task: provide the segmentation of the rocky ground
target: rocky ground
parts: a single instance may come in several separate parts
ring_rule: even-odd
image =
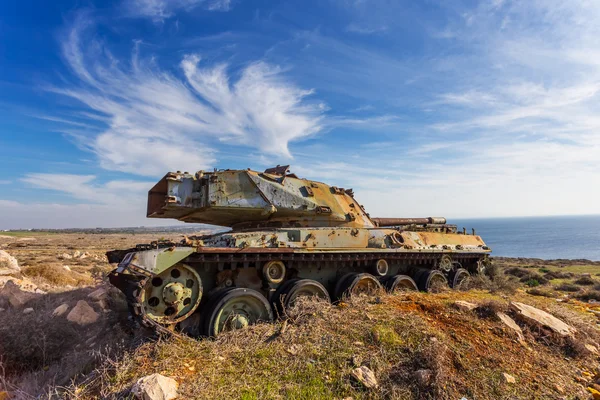
[[[464,291],[445,291],[435,294],[413,293],[354,299],[334,305],[310,301],[299,304],[288,320],[254,326],[247,330],[225,334],[214,340],[157,338],[148,332],[131,329],[123,296],[105,282],[105,274],[112,269],[103,255],[107,249],[127,247],[157,239],[157,234],[37,234],[0,237],[0,399],[59,398],[246,398],[308,398],[481,399],[577,399],[600,398],[600,276],[600,264],[581,260],[494,259],[497,270],[492,277],[473,278]]]

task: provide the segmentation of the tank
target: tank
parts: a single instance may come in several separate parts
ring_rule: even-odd
[[[328,301],[338,301],[344,297],[386,291],[411,290],[432,291],[441,286],[457,288],[472,274],[483,273],[488,266],[490,250],[479,236],[449,224],[441,217],[413,218],[372,218],[357,201],[352,190],[300,178],[289,172],[289,166],[279,166],[260,172],[249,170],[223,170],[167,173],[148,193],[147,214],[148,218],[166,218],[192,223],[202,223],[231,228],[223,233],[186,237],[180,242],[158,241],[125,250],[115,250],[107,253],[110,262],[118,262],[118,266],[109,276],[110,282],[125,294],[131,311],[137,320],[160,331],[210,336],[282,316],[301,296],[315,296]]]

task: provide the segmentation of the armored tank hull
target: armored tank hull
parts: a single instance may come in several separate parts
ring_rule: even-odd
[[[110,262],[118,262],[118,266],[110,275],[110,282],[125,293],[133,315],[143,323],[164,331],[183,331],[193,335],[214,336],[223,331],[241,328],[260,320],[270,320],[284,315],[300,296],[315,296],[334,302],[345,296],[378,291],[415,290],[430,291],[441,285],[456,288],[470,275],[484,272],[489,263],[490,250],[479,236],[458,231],[456,226],[447,224],[445,218],[371,218],[353,197],[353,191],[299,178],[288,172],[288,166],[278,167],[260,173],[248,170],[201,171],[193,175],[186,173],[169,173],[149,192],[148,216],[154,218],[173,218],[188,222],[199,222],[231,227],[229,232],[186,238],[181,243],[157,242],[126,250],[108,252]]]

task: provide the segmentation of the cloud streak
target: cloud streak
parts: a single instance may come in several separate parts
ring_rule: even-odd
[[[148,18],[157,23],[161,23],[165,20],[174,16],[177,10],[181,10],[188,12],[196,8],[201,6],[206,9],[212,11],[229,11],[231,4],[231,0],[127,0],[122,4],[127,16],[141,18]]]
[[[169,170],[197,170],[215,165],[218,143],[227,143],[232,146],[245,146],[273,155],[291,158],[288,143],[312,136],[321,130],[322,113],[326,108],[322,103],[309,100],[314,91],[299,88],[284,77],[280,68],[260,61],[242,67],[237,80],[231,79],[229,65],[203,63],[199,55],[189,54],[182,58],[178,67],[183,74],[183,79],[161,69],[154,59],[144,59],[140,57],[141,42],[136,43],[130,62],[124,66],[103,43],[93,39],[93,22],[88,14],[81,13],[71,27],[62,45],[64,58],[79,82],[66,87],[54,87],[55,92],[74,98],[109,120],[107,129],[93,135],[87,146],[97,155],[102,168],[141,175],[158,176]],[[82,47],[83,37],[88,46]]]

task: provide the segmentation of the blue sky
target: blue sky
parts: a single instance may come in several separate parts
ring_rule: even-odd
[[[600,87],[600,3],[591,1],[519,0],[457,1],[428,0],[419,2],[366,0],[280,1],[196,0],[40,1],[0,3],[0,228],[122,226],[167,223],[145,219],[145,192],[168,171],[250,167],[259,170],[288,162],[297,175],[355,189],[356,196],[374,216],[408,216],[487,217],[600,213],[600,120],[598,91]]]

